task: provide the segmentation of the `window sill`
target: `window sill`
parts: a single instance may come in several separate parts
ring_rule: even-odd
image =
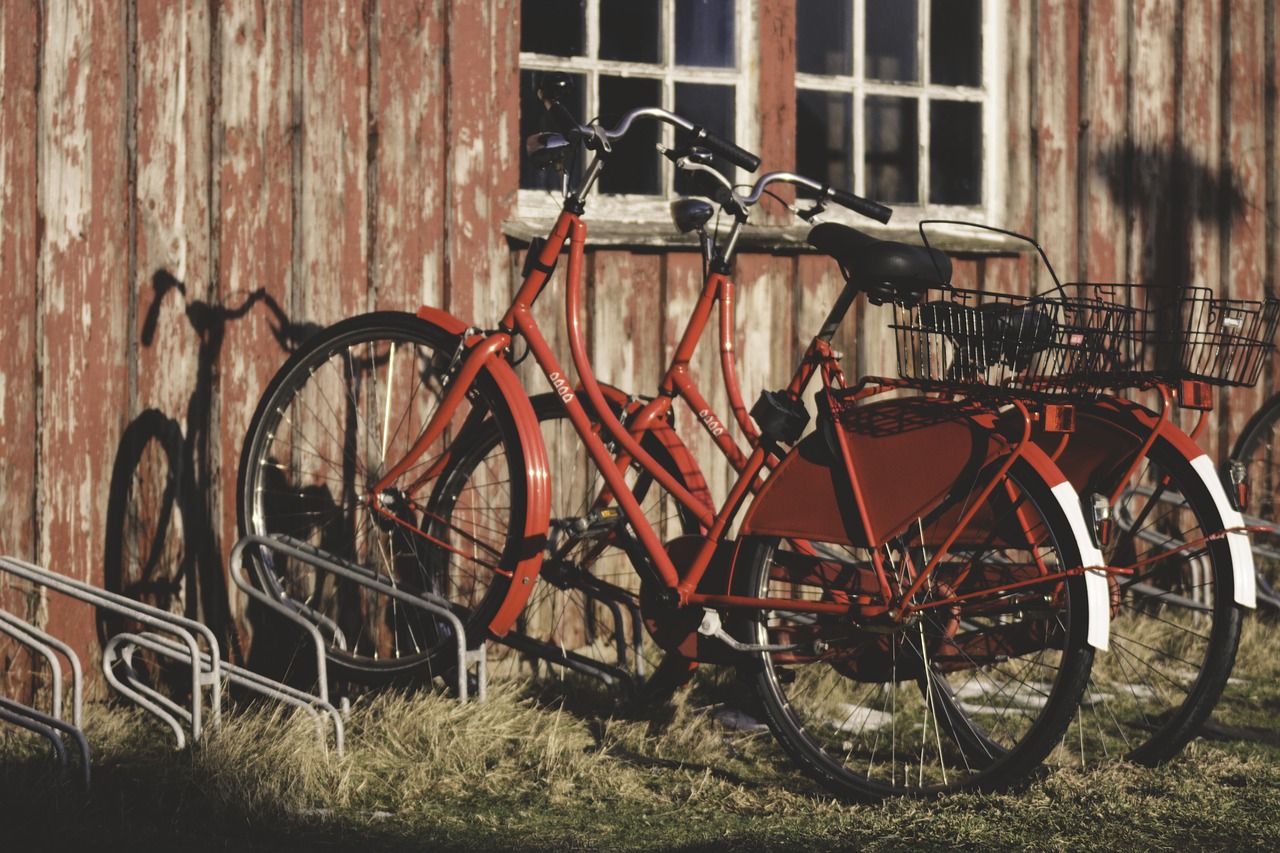
[[[587,249],[627,249],[639,251],[696,251],[699,245],[695,235],[677,233],[670,223],[597,221],[588,223]],[[997,232],[959,233],[930,228],[930,245],[952,254],[987,256],[1026,254],[1035,250],[1030,243]],[[747,225],[739,239],[738,252],[781,254],[816,253],[815,249],[806,242],[811,225],[755,226]],[[516,220],[503,223],[504,234],[512,248],[525,248],[534,237],[543,237],[550,231],[552,222],[548,220]],[[869,225],[859,229],[880,238],[918,245],[923,242],[916,226],[887,226]]]

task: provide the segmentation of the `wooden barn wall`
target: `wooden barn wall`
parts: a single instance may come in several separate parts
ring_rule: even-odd
[[[503,235],[516,213],[519,0],[7,0],[0,4],[0,309],[6,321],[0,331],[0,550],[90,582],[119,585],[122,566],[157,549],[173,580],[152,589],[231,636],[238,602],[228,595],[223,563],[235,536],[234,490],[241,436],[271,373],[311,330],[356,311],[438,303],[468,320],[491,319],[507,297],[524,252]],[[1005,30],[1007,122],[998,142],[1008,149],[1004,226],[1038,235],[1065,278],[1205,284],[1242,298],[1274,291],[1278,231],[1276,0],[1004,0],[995,13]],[[691,252],[602,248],[589,255],[589,325],[602,379],[639,392],[650,390],[699,290],[700,264]],[[812,255],[747,253],[738,263],[739,352],[745,395],[782,383],[840,283],[833,263]],[[793,160],[794,22],[790,0],[757,0],[759,148],[768,167],[789,168]],[[0,582],[0,604],[44,620],[85,649],[93,646],[98,626],[83,608],[20,593]],[[889,368],[882,313],[862,309],[839,339],[851,373]],[[972,257],[957,262],[958,282],[1010,288],[1030,284],[1026,258]],[[1250,411],[1274,383],[1269,374],[1261,389],[1226,394],[1207,440],[1214,455],[1223,454]],[[680,427],[706,458],[714,458],[693,413],[681,413]],[[711,378],[719,362],[710,335],[694,368]],[[726,465],[707,464],[717,495],[726,488]],[[708,380],[711,403],[728,419],[724,395]]]

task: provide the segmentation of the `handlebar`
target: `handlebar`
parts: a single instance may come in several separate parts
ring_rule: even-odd
[[[768,172],[757,179],[750,192],[744,195],[736,192],[718,172],[690,155],[674,158],[679,168],[692,172],[704,172],[723,186],[713,197],[723,207],[731,211],[745,211],[760,201],[770,183],[789,183],[816,192],[820,201],[830,200],[859,214],[884,224],[889,221],[893,212],[891,208],[849,192],[828,186],[796,173],[784,171]],[[725,197],[724,190],[731,194],[731,198]]]
[[[558,130],[571,142],[582,141],[589,149],[610,150],[612,143],[626,135],[636,120],[654,120],[671,125],[686,133],[685,144],[704,147],[749,172],[756,172],[761,162],[758,156],[670,111],[656,107],[644,107],[629,111],[611,130],[598,125],[579,125],[559,98],[567,87],[568,76],[560,73],[544,75],[539,84],[538,94]]]
[[[670,111],[657,107],[643,107],[627,112],[611,130],[598,124],[580,125],[560,100],[571,84],[569,75],[557,72],[544,75],[539,82],[537,94],[564,138],[571,143],[581,142],[589,149],[609,152],[614,142],[625,136],[636,121],[653,120],[671,125],[683,132],[679,151],[664,151],[682,169],[692,172],[705,171],[728,190],[727,196],[717,188],[716,200],[723,207],[745,217],[746,209],[757,203],[768,184],[776,182],[790,183],[815,191],[820,203],[829,200],[880,223],[887,223],[892,215],[892,209],[873,201],[817,182],[795,173],[778,171],[765,174],[757,180],[750,194],[743,196],[737,193],[730,182],[704,161],[692,155],[695,149],[705,149],[750,172],[755,172],[762,162],[758,156]]]

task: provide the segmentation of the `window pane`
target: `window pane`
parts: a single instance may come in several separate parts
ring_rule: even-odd
[[[561,177],[552,170],[535,169],[530,163],[523,143],[530,136],[543,131],[556,131],[555,127],[542,103],[536,95],[536,79],[545,72],[522,70],[520,74],[520,130],[521,138],[520,153],[521,189],[558,189],[561,185]],[[563,102],[573,116],[579,120],[583,120],[583,104],[582,93],[586,84],[584,75],[571,75],[573,83]],[[576,158],[576,163],[580,164],[582,158]]]
[[[657,63],[661,61],[659,0],[627,0],[620,2],[606,0],[600,4],[599,18],[600,38],[599,56],[603,59],[634,62]]]
[[[869,79],[904,82],[918,82],[917,51],[918,32],[917,17],[917,3],[913,0],[866,0],[865,45],[866,75]]]
[[[675,63],[681,65],[729,68],[736,67],[734,47],[735,33],[734,0],[675,0]],[[606,0],[606,2],[621,2],[621,0]]]
[[[982,202],[982,106],[978,103],[935,101],[930,104],[930,202],[941,204],[976,205]]]
[[[831,75],[848,75],[852,73],[852,23],[851,0],[798,0],[796,7],[796,63],[798,72]]]
[[[866,142],[864,168],[867,196],[882,203],[914,203],[918,201],[918,169],[919,147],[917,99],[869,95],[865,102]]]
[[[585,52],[585,0],[521,0],[521,50],[560,56],[582,56]]]
[[[932,0],[931,15],[930,75],[932,83],[957,86],[981,86],[981,0]]]
[[[601,191],[607,193],[660,194],[659,157],[654,147],[658,139],[658,127],[654,122],[637,123],[612,154],[600,176],[599,185]],[[599,83],[599,95],[601,119],[605,125],[612,125],[620,116],[635,107],[661,105],[661,82],[654,79],[601,76]]]
[[[841,189],[853,191],[852,163],[853,150],[852,129],[852,95],[848,93],[797,90],[796,169],[800,174]]]
[[[703,84],[676,83],[674,111],[695,124],[729,141],[734,141],[735,113],[735,89],[731,86]],[[698,194],[699,192],[686,177],[677,173],[674,190],[678,194]],[[717,156],[713,160],[713,165],[732,180],[735,174],[733,165]]]

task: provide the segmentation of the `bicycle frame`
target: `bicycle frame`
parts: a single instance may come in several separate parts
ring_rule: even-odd
[[[408,455],[371,488],[368,498],[374,509],[396,523],[401,523],[379,504],[379,495],[420,457],[446,429],[471,382],[490,360],[502,359],[516,336],[522,337],[565,409],[572,424],[649,559],[645,565],[670,605],[734,608],[779,608],[799,613],[848,614],[859,602],[765,599],[697,591],[716,555],[719,544],[748,497],[772,454],[757,440],[719,512],[714,512],[652,458],[613,413],[590,367],[579,319],[586,227],[576,212],[563,211],[496,331],[464,335],[462,360],[441,403]],[[584,393],[603,424],[628,457],[654,477],[667,492],[693,510],[705,528],[703,542],[683,573],[679,571],[625,483],[623,466],[597,434],[592,421],[577,394]],[[570,345],[580,384],[575,390],[538,326],[531,309],[544,289],[566,242],[569,246],[566,305]],[[710,410],[685,370],[697,339],[691,332],[709,317],[711,298],[705,294],[667,376],[673,389],[697,406]],[[913,610],[906,602],[917,592],[955,539],[954,535],[915,576],[906,594],[872,607],[860,606],[859,615],[867,617],[888,614],[891,619],[905,619]],[[820,367],[828,381],[835,381],[829,348],[816,337],[790,386],[801,391]],[[505,634],[528,593],[527,582],[524,590],[516,588],[490,627],[498,635]],[[984,488],[978,503],[995,488],[1014,461],[1035,446],[1023,440]],[[1078,565],[1036,580],[1041,582],[1083,573],[1102,562],[1087,553]],[[882,565],[876,563],[882,594],[892,592]],[[670,407],[670,397],[662,394],[649,415],[656,418],[663,407]],[[733,385],[737,383],[728,349],[721,357]],[[529,508],[531,513],[546,514],[550,495],[536,496],[547,505]],[[527,438],[541,440],[535,424],[527,425]],[[745,419],[740,392],[735,392],[735,409]],[[867,502],[861,489],[856,490],[858,504],[864,513]],[[428,319],[439,316],[434,309],[424,308],[418,313]],[[840,302],[844,311],[852,300],[851,294]],[[857,472],[846,464],[846,473],[857,480]],[[721,448],[735,447],[726,435]],[[722,277],[711,282],[723,288],[726,278]],[[420,489],[429,478],[426,474],[415,486]],[[1097,632],[1091,629],[1091,640],[1098,641]],[[753,506],[753,515],[761,504],[759,498]],[[1061,475],[1049,485],[1061,485]]]

